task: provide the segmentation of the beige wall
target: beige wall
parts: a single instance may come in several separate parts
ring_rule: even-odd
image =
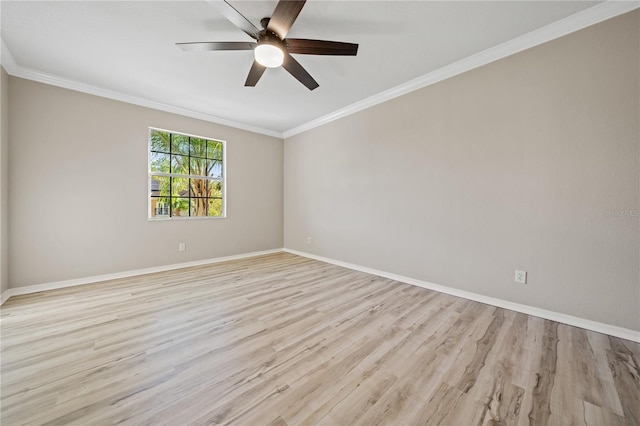
[[[8,289],[9,284],[8,269],[8,165],[8,152],[9,136],[8,132],[9,114],[8,101],[9,97],[8,90],[8,76],[3,67],[0,67],[0,95],[1,99],[0,106],[0,205],[0,291],[3,292]]]
[[[10,168],[9,172],[10,256],[9,273],[11,287],[51,282],[277,248],[283,246],[282,177],[283,140],[278,139],[17,78],[10,76]],[[227,219],[164,221],[147,221],[147,187],[148,126],[227,140]],[[178,242],[186,242],[187,251],[178,253]]]
[[[285,247],[295,249],[485,295],[640,331],[640,229],[638,216],[607,216],[607,212],[640,209],[639,75],[639,11],[635,11],[285,140]],[[514,269],[528,270],[528,285],[514,285]],[[306,236],[312,237],[312,245],[306,245]]]

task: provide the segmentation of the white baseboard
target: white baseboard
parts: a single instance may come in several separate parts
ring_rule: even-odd
[[[317,260],[343,267],[409,284],[439,292],[546,319],[602,333],[640,343],[640,332],[633,330],[569,315],[478,294],[387,272],[291,249],[286,248],[261,251],[176,264],[166,265],[122,272],[40,284],[9,289],[1,294],[0,305],[13,296],[28,294],[49,290],[57,289],[147,274],[203,265],[247,258],[276,253],[284,251],[292,254]]]
[[[10,293],[11,289],[9,289],[1,293],[0,298],[0,307],[12,294]]]
[[[274,249],[247,253],[216,258],[166,265],[122,272],[86,277],[68,280],[11,288],[2,293],[0,300],[0,306],[8,299],[13,296],[28,294],[49,290],[57,289],[76,286],[110,280],[125,278],[141,275],[166,271],[221,262],[241,259],[282,252],[283,248]]]
[[[329,258],[291,249],[284,248],[285,252],[321,261],[343,267],[405,283],[466,299],[546,319],[613,336],[640,343],[640,331],[633,330],[552,311],[509,301],[453,288],[391,273]]]

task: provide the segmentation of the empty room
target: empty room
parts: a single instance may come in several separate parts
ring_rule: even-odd
[[[394,0],[29,1],[1,0],[0,5],[1,42],[0,199],[0,423],[4,425],[482,425],[640,425],[640,1],[416,1]]]

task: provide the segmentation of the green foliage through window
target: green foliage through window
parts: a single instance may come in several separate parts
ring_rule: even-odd
[[[150,149],[149,162],[150,186],[150,217],[155,218],[186,217],[220,217],[224,215],[223,196],[223,158],[224,142],[151,128],[149,132],[149,145]]]

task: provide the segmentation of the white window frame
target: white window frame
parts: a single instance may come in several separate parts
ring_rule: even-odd
[[[226,161],[227,157],[226,148],[226,141],[216,138],[201,136],[180,131],[170,130],[158,127],[149,127],[147,139],[147,160],[148,178],[147,201],[147,216],[149,221],[195,220],[220,219],[225,219],[227,210],[227,181],[226,174],[227,166]],[[222,173],[220,178],[212,178],[204,176],[194,175],[188,175],[173,173],[151,172],[151,131],[157,131],[213,141],[218,142],[222,144]],[[185,178],[193,178],[204,179],[221,182],[222,198],[222,211],[220,216],[152,216],[151,212],[152,202],[152,180],[153,176],[159,176]]]

